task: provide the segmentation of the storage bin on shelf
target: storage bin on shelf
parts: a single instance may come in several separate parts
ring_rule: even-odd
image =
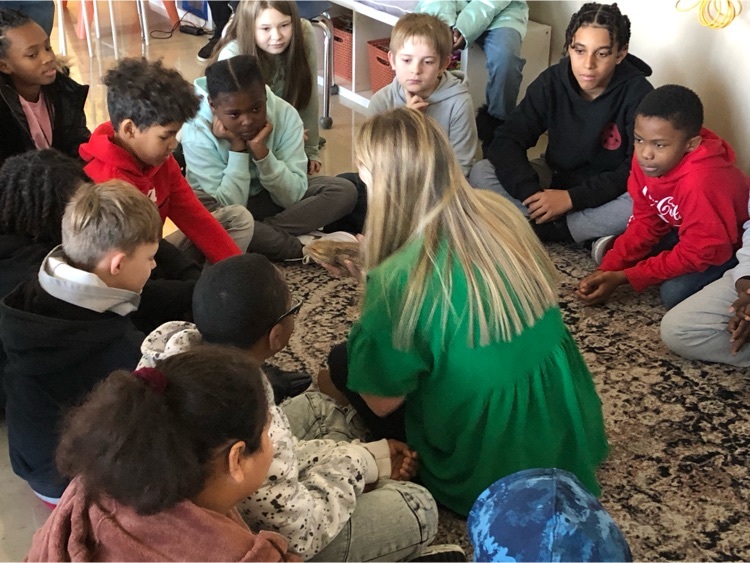
[[[396,74],[392,69],[388,57],[390,38],[385,38],[367,41],[369,64],[371,90],[374,93],[391,83]]]
[[[340,16],[332,18],[333,28],[333,36],[334,74],[346,80],[351,82],[352,78],[353,44],[352,20],[349,16]]]

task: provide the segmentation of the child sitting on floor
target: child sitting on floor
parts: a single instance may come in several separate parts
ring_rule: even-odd
[[[62,472],[74,479],[54,512],[34,537],[26,561],[296,561],[300,560],[287,552],[287,542],[275,533],[263,531],[255,535],[242,521],[234,505],[261,486],[271,463],[274,449],[268,434],[269,416],[259,369],[246,359],[221,349],[206,347],[161,361],[153,368],[114,372],[67,418],[56,457]]]
[[[483,160],[473,167],[470,177],[471,186],[494,191],[511,200],[530,221],[537,235],[544,241],[581,242],[623,232],[632,211],[632,203],[626,189],[633,147],[632,133],[636,107],[652,87],[646,78],[652,73],[650,67],[629,52],[630,21],[615,4],[586,3],[572,16],[565,34],[565,57],[539,75],[530,85],[522,101],[497,130]],[[530,161],[526,152],[535,146],[545,130],[549,137],[544,157]]]
[[[60,420],[66,409],[78,403],[96,384],[115,369],[134,368],[143,334],[137,331],[128,317],[139,305],[141,291],[155,265],[154,258],[160,237],[161,223],[156,207],[133,187],[117,179],[100,185],[84,184],[67,205],[62,221],[62,245],[53,249],[43,262],[36,278],[22,284],[0,302],[0,339],[8,357],[4,378],[7,399],[6,416],[11,464],[15,473],[27,481],[35,493],[47,503],[56,504],[69,482],[55,468],[54,451],[58,441]]]
[[[256,59],[249,55],[240,55],[233,58],[216,62],[206,69],[206,77],[197,79],[194,86],[205,95],[197,117],[184,126],[182,140],[188,179],[193,188],[203,190],[223,205],[239,204],[247,207],[256,219],[255,233],[248,250],[263,254],[273,260],[299,259],[303,257],[303,247],[307,240],[297,237],[316,230],[346,215],[353,209],[356,199],[356,190],[348,180],[319,176],[307,178],[307,157],[304,151],[302,123],[295,109],[266,86]]]
[[[78,84],[58,69],[58,62],[51,47],[49,37],[42,27],[22,12],[0,8],[0,124],[2,131],[0,138],[0,165],[10,156],[34,149],[55,148],[69,156],[77,157],[80,144],[88,140],[90,133],[86,127],[84,107],[89,87]]]
[[[596,271],[579,282],[577,294],[588,305],[605,303],[619,285],[629,284],[638,291],[659,283],[662,302],[670,308],[718,278],[738,263],[733,255],[740,244],[743,223],[748,220],[748,181],[735,162],[735,153],[728,143],[703,126],[703,107],[696,93],[680,85],[665,85],[648,94],[638,107],[634,133],[635,149],[628,188],[633,204],[633,216],[621,237],[608,236],[595,242],[592,251],[599,266]]]
[[[180,230],[166,238],[194,260],[214,263],[224,258],[244,252],[253,234],[253,218],[242,206],[232,206],[210,213],[200,202],[180,172],[178,164],[171,153],[177,146],[176,136],[185,121],[195,116],[199,102],[190,85],[176,70],[163,67],[162,63],[133,58],[122,60],[105,74],[104,82],[107,87],[107,105],[111,121],[98,126],[87,143],[80,146],[80,155],[87,164],[83,170],[97,183],[118,177],[132,184],[157,205],[163,222],[169,217]]]
[[[287,401],[281,408],[274,406],[270,386],[266,386],[271,415],[270,435],[276,451],[267,481],[261,489],[240,505],[242,515],[254,529],[270,529],[278,532],[289,541],[290,550],[307,559],[326,561],[369,561],[377,558],[397,560],[420,554],[436,535],[437,509],[432,498],[425,489],[413,483],[390,480],[411,478],[416,470],[414,453],[405,445],[396,441],[350,442],[366,437],[330,399],[319,393],[307,393]],[[187,323],[167,323],[144,340],[142,366],[197,346],[203,342],[231,346],[236,354],[247,356],[259,364],[283,349],[291,337],[301,302],[294,300],[280,272],[262,255],[248,254],[226,260],[207,269],[197,284],[194,299],[194,325]],[[364,493],[367,484],[374,484],[375,490]],[[379,523],[377,527],[368,526],[373,520]]]

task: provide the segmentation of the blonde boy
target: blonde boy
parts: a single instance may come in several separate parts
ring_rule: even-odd
[[[45,258],[37,277],[21,285],[0,302],[0,337],[8,357],[3,377],[8,397],[6,416],[11,464],[15,473],[27,481],[37,495],[49,504],[56,504],[68,484],[55,467],[54,453],[57,444],[60,418],[66,410],[79,402],[97,382],[116,369],[134,369],[140,357],[140,345],[144,336],[134,328],[127,315],[138,307],[141,291],[151,273],[161,231],[161,221],[156,206],[134,187],[120,180],[113,180],[100,185],[84,184],[76,193],[66,207],[62,223],[62,243]]]
[[[465,76],[461,71],[447,71],[453,44],[452,33],[449,27],[437,17],[426,14],[411,13],[401,17],[392,30],[388,59],[396,75],[392,83],[373,95],[368,110],[370,116],[382,113],[391,109],[404,106],[422,111],[436,120],[446,132],[461,165],[464,175],[468,175],[476,152],[478,141],[474,109]]]

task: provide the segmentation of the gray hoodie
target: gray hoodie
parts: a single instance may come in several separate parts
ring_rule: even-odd
[[[440,79],[438,87],[426,100],[429,104],[424,113],[437,121],[444,129],[454,150],[465,176],[469,174],[477,148],[478,142],[474,108],[464,73],[459,71],[446,71]],[[368,107],[368,115],[373,116],[392,109],[405,106],[407,102],[403,89],[395,77],[392,83],[374,94]]]

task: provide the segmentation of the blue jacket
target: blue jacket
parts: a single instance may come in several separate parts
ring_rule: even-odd
[[[196,91],[204,97],[197,116],[183,126],[181,139],[187,168],[186,177],[193,189],[201,189],[212,196],[223,205],[241,204],[246,206],[249,197],[256,195],[265,189],[277,205],[287,208],[301,200],[308,189],[307,170],[307,158],[304,148],[304,134],[303,125],[298,113],[290,104],[278,97],[266,86],[267,104],[267,119],[274,127],[267,141],[269,153],[263,160],[253,160],[248,152],[231,152],[229,140],[216,138],[212,131],[213,115],[208,102],[205,77],[195,80]]]
[[[507,27],[517,30],[523,39],[526,33],[528,18],[528,7],[526,1],[512,0],[420,0],[414,11],[437,16],[447,23],[450,27],[458,29],[465,38],[467,45],[473,42],[485,31],[502,27]]]

